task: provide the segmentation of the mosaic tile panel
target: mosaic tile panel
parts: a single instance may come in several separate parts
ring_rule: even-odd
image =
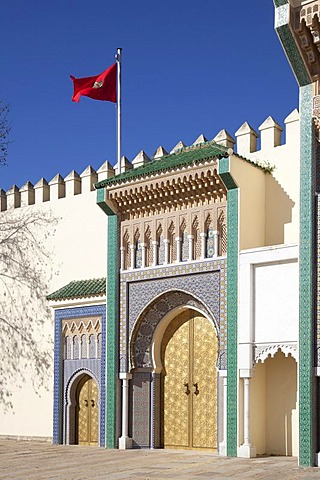
[[[151,372],[134,372],[132,380],[132,407],[133,411],[132,414],[133,420],[132,431],[133,447],[138,448],[150,448],[150,394]]]
[[[320,368],[320,197],[319,193],[316,197],[317,201],[317,223],[316,227],[317,247],[317,277],[316,281],[317,285],[317,292],[316,315],[317,320],[316,343],[316,366]],[[317,165],[317,170],[320,170],[320,165]],[[320,164],[320,157],[318,154],[318,161]]]
[[[313,243],[314,233],[314,220],[315,168],[315,150],[314,127],[312,117],[312,85],[300,88],[301,141],[300,160],[301,164],[300,189],[300,231],[299,254],[300,282],[300,294],[299,298],[300,306],[299,347],[299,441],[299,465],[313,465],[313,442],[313,377],[312,373],[313,361],[313,301],[314,297],[313,270],[314,247]]]
[[[80,368],[94,367],[94,374],[101,379],[100,386],[101,386],[100,393],[100,434],[99,445],[105,446],[105,397],[106,393],[105,386],[105,364],[106,350],[105,346],[106,332],[106,322],[105,305],[93,306],[68,308],[55,311],[55,347],[54,370],[54,407],[53,430],[53,441],[57,444],[63,442],[63,411],[66,400],[64,396],[68,379],[72,377]],[[97,360],[90,360],[86,359],[63,362],[62,325],[63,320],[74,318],[88,317],[89,316],[100,316],[102,325],[102,344],[101,359],[98,360],[99,368],[96,365]],[[63,373],[65,369],[65,376]]]
[[[62,375],[63,355],[62,353],[63,347],[61,344],[62,334],[61,336],[62,326],[62,320],[55,315],[54,340],[54,388],[53,411],[53,443],[58,444],[62,443],[62,420],[63,416],[62,391]]]
[[[214,321],[212,315],[208,309],[192,295],[181,291],[173,290],[175,291],[166,291],[163,297],[158,298],[147,307],[139,319],[139,323],[136,326],[135,332],[132,336],[132,363],[131,368],[152,368],[151,347],[152,341],[156,328],[162,319],[166,314],[180,306],[187,306],[194,307],[202,311],[210,318]],[[217,283],[219,286],[219,281]]]
[[[230,173],[230,159],[221,159],[219,162],[219,173],[224,183],[228,189],[227,200],[227,230],[228,234],[227,247],[227,303],[228,307],[227,312],[227,358],[222,360],[227,364],[227,455],[237,457],[237,416],[238,394],[237,337],[238,303],[238,270],[239,248],[239,195],[237,186]]]
[[[182,261],[188,261],[189,257],[189,248],[188,237],[188,233],[185,231],[184,231],[182,236],[181,253],[181,257]]]
[[[239,252],[238,229],[238,189],[228,190],[227,222],[228,240],[227,250],[228,254],[227,283],[227,296],[228,300],[227,325],[227,405],[228,412],[227,417],[227,452],[228,456],[237,456],[237,404],[238,400],[237,395],[238,370],[237,363],[237,330],[238,308],[238,260]]]
[[[190,275],[186,285],[191,295],[195,294],[204,303],[209,303],[208,308],[211,312],[211,316],[215,318],[217,323],[220,324],[220,347],[222,352],[226,347],[226,285],[225,258],[221,258],[210,261],[196,262],[167,266],[122,273],[120,279],[120,370],[125,373],[128,368],[128,339],[136,320],[145,307],[157,296],[167,290],[179,289],[185,290],[183,277]],[[218,289],[214,291],[219,294],[220,304],[211,301],[206,287],[200,286],[199,290],[206,290],[206,292],[200,294],[206,296],[203,298],[198,296],[198,290],[193,287],[192,280],[196,278],[197,274],[203,274],[207,272],[214,272],[219,275],[220,287],[220,294]],[[144,298],[138,290],[135,299],[140,304],[127,303],[127,298],[130,287],[136,282],[147,284],[150,279],[156,290],[151,296],[146,285],[144,289],[148,298]],[[131,304],[133,309],[135,309],[135,314],[128,319],[127,316],[131,309]],[[156,287],[156,283],[163,280],[164,282],[160,287]],[[173,280],[174,284],[169,281],[177,277],[181,280]]]
[[[219,272],[211,272],[209,273],[199,273],[196,275],[188,275],[171,277],[146,281],[140,281],[129,283],[128,287],[129,301],[129,327],[131,332],[136,321],[149,303],[161,294],[174,290],[182,290],[194,296],[203,302],[211,312],[217,323],[219,323],[219,305],[220,299],[219,295],[220,277]],[[167,311],[164,314],[172,308],[168,307]]]
[[[67,402],[67,387],[70,383],[75,374],[82,370],[90,372],[93,376],[98,382],[99,386],[101,386],[101,364],[100,359],[80,359],[76,360],[68,360],[64,362],[64,401]]]
[[[107,318],[107,329],[106,336],[107,352],[106,365],[107,373],[106,377],[107,391],[107,403],[106,420],[108,427],[106,434],[106,444],[107,448],[116,448],[116,384],[118,372],[117,355],[118,333],[117,329],[118,321],[118,284],[119,280],[118,273],[118,219],[116,215],[108,215],[108,222],[107,251]]]
[[[160,408],[161,390],[161,375],[157,373],[152,373],[152,381],[151,386],[152,390],[151,407],[151,440],[150,445],[151,443],[151,448],[161,448],[161,434],[160,430],[161,414]]]
[[[135,264],[135,268],[141,268],[142,266],[142,247],[141,242],[139,239],[137,242],[136,249]]]
[[[206,248],[206,254],[207,258],[211,258],[215,256],[213,255],[217,255],[217,252],[215,252],[215,232],[213,228],[209,228],[207,231]]]

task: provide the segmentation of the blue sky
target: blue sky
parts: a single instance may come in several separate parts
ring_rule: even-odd
[[[90,164],[97,170],[106,159],[114,165],[116,157],[116,119],[115,104],[83,98],[79,104],[71,102],[72,84],[69,76],[82,77],[98,74],[113,63],[117,47],[123,47],[122,91],[123,97],[123,154],[132,160],[142,148],[150,157],[160,144],[169,151],[180,140],[189,145],[202,133],[210,140],[223,128],[233,135],[243,122],[247,121],[256,129],[271,114],[281,125],[286,116],[298,105],[298,88],[274,29],[274,9],[272,0],[246,0],[240,4],[235,0],[220,2],[209,0],[164,0],[157,2],[150,0],[85,1],[81,0],[2,0],[0,4],[1,29],[0,34],[0,96],[10,105],[11,141],[7,167],[0,167],[0,188],[7,190],[15,183],[19,188],[28,180],[35,184],[42,176],[49,182],[58,172],[64,177],[74,168],[79,174]]]

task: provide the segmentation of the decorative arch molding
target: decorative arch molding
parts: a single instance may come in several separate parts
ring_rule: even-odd
[[[64,394],[66,405],[73,404],[75,400],[76,390],[80,380],[83,375],[87,375],[91,377],[97,384],[99,392],[99,404],[101,399],[100,390],[100,382],[98,378],[92,370],[88,368],[79,368],[70,376],[66,383],[66,386]]]
[[[152,348],[153,338],[156,330],[161,321],[170,313],[182,308],[192,308],[204,314],[214,325],[219,339],[219,327],[217,322],[213,315],[201,300],[187,292],[180,290],[173,290],[164,292],[156,298],[143,310],[138,319],[132,332],[130,343],[130,362],[131,368],[153,368],[152,353]]]
[[[195,272],[195,275],[191,270],[192,275],[177,275],[174,269],[169,269],[165,278],[161,278],[145,279],[146,280],[129,282],[127,294],[128,298],[128,319],[129,335],[133,338],[133,332],[137,327],[143,316],[161,296],[165,295],[169,292],[183,292],[190,295],[191,298],[196,299],[210,311],[210,318],[214,318],[220,323],[220,271],[213,271]],[[187,267],[183,265],[180,268],[184,271]]]
[[[279,351],[283,353],[287,358],[290,354],[298,364],[299,354],[297,347],[297,345],[293,344],[283,344],[279,343],[277,344],[269,345],[264,347],[259,351],[257,353],[255,357],[254,362],[256,364],[260,362],[263,363],[269,358],[273,358]]]

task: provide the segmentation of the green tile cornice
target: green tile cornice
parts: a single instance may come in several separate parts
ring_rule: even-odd
[[[221,177],[227,189],[229,190],[237,188],[237,186],[231,174],[230,173],[230,162],[231,160],[229,156],[228,158],[226,158],[220,159],[219,164],[219,169],[218,167],[219,174]]]
[[[111,207],[106,200],[106,193],[105,188],[98,188],[97,191],[97,198],[96,202],[99,207],[103,210],[106,215],[114,215],[115,213],[113,209]]]
[[[73,281],[58,290],[47,296],[47,300],[62,300],[80,298],[85,298],[104,295],[106,292],[106,278],[100,278],[98,279],[83,280],[77,281]]]
[[[274,0],[274,5],[277,7],[288,4],[288,0]]]
[[[227,148],[212,141],[184,148],[179,151],[165,156],[160,159],[155,159],[140,167],[131,169],[123,173],[96,183],[94,187],[99,188],[140,178],[147,176],[177,169],[186,166],[199,163],[201,161],[224,157],[228,156],[228,150]]]
[[[304,86],[311,83],[311,79],[305,65],[301,54],[296,44],[293,33],[289,24],[289,18],[290,4],[286,1],[278,0],[279,5],[276,5],[275,16],[275,28],[281,43],[284,49],[293,72],[295,74],[297,81],[300,86]]]

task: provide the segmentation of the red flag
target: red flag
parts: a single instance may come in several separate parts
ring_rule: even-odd
[[[73,82],[74,88],[74,93],[71,101],[79,102],[82,95],[87,96],[93,99],[108,101],[116,103],[117,99],[116,92],[116,87],[117,67],[116,63],[115,63],[99,75],[90,77],[82,78],[76,78],[71,75],[70,76]]]

